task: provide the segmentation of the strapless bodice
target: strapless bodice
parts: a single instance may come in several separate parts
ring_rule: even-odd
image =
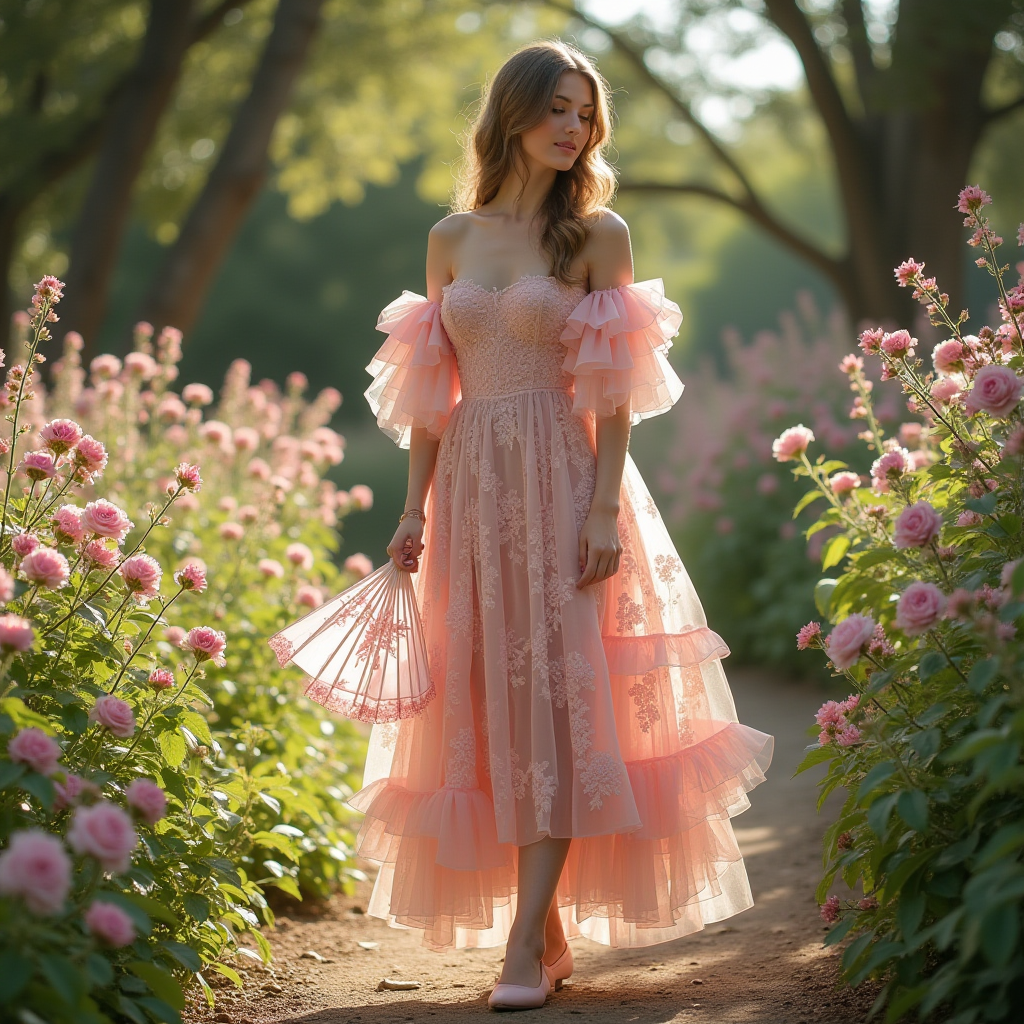
[[[568,349],[560,339],[570,315],[587,293],[582,286],[566,284],[551,276],[529,275],[503,289],[488,289],[467,278],[458,278],[442,290],[441,320],[455,352],[463,400],[504,395],[536,388],[556,388],[569,392],[575,376],[562,367]]]

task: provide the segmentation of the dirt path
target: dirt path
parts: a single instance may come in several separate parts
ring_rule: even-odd
[[[584,1018],[589,1024],[687,1022],[714,1024],[850,1024],[863,1021],[874,994],[862,990],[854,994],[838,986],[837,956],[821,947],[823,928],[813,894],[821,870],[819,838],[829,818],[815,815],[815,774],[790,777],[808,740],[803,731],[823,697],[813,686],[782,683],[735,669],[730,676],[741,720],[776,736],[776,753],[767,781],[752,793],[752,808],[734,821],[756,901],[753,909],[699,934],[641,950],[612,950],[584,939],[573,940],[575,971],[570,984],[550,997],[544,1009],[521,1011],[516,1020]],[[412,935],[363,914],[370,885],[353,897],[337,897],[322,918],[281,918],[271,941],[276,956],[272,968],[248,967],[246,991],[236,995],[233,986],[220,987],[215,1012],[194,1012],[189,1021],[220,1021],[235,1024],[379,1024],[430,1018],[432,1024],[494,1021],[485,1000],[499,973],[503,947],[438,955],[420,947]],[[420,982],[418,990],[384,991],[377,988],[384,977]],[[302,956],[310,951],[325,960]]]

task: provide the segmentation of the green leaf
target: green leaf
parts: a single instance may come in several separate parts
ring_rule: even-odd
[[[190,893],[185,895],[183,900],[186,911],[190,917],[200,924],[206,921],[210,915],[210,905],[209,901],[205,896],[195,893]]]
[[[257,930],[251,933],[257,944],[263,962],[269,964],[272,960],[272,951],[269,942],[261,932]]]
[[[1024,595],[1024,559],[1020,564],[1015,568],[1011,576],[1011,583],[1012,591],[1015,597],[1019,597]]]
[[[816,585],[814,591],[814,597],[815,605],[818,611],[823,617],[828,618],[830,614],[830,607],[833,593],[838,583],[837,579],[823,578]]]
[[[908,741],[910,746],[922,760],[926,760],[935,755],[940,748],[942,740],[942,731],[937,728],[930,728],[918,733],[913,734]]]
[[[38,958],[40,968],[44,976],[58,996],[72,1009],[76,1009],[88,989],[88,983],[77,966],[66,956],[54,953],[41,953]]]
[[[107,624],[106,619],[102,611],[95,606],[88,603],[85,603],[76,609],[75,614],[87,621],[105,630]]]
[[[283,875],[265,883],[268,885],[273,885],[287,893],[298,900],[302,900],[302,896],[299,888],[294,878],[288,875]]]
[[[792,516],[793,520],[806,508],[815,501],[825,496],[820,490],[813,490],[804,494],[795,506]]]
[[[113,968],[109,960],[99,953],[89,953],[86,962],[87,969],[94,986],[103,988],[112,985],[114,978]]]
[[[993,681],[998,673],[999,665],[998,660],[994,658],[989,658],[975,663],[968,676],[968,682],[972,691],[978,694],[983,693]]]
[[[242,978],[237,972],[230,967],[222,963],[215,963],[211,965],[211,969],[232,981],[240,991],[244,986]]]
[[[159,944],[170,953],[181,965],[194,973],[201,971],[203,966],[202,961],[197,952],[183,943],[170,940],[164,940]]]
[[[199,740],[203,744],[210,746],[213,742],[208,722],[204,716],[193,710],[188,709],[184,711],[181,717],[181,723],[187,727]]]
[[[867,810],[867,821],[872,830],[879,836],[883,836],[887,828],[889,818],[898,798],[898,794],[892,793],[880,797],[870,804]]]
[[[133,892],[128,892],[123,894],[126,900],[143,911],[151,917],[170,925],[175,928],[180,928],[181,922],[171,909],[159,900]]]
[[[0,790],[6,789],[19,780],[26,771],[26,766],[9,761],[4,761],[0,763]]]
[[[920,833],[927,829],[929,817],[929,808],[927,795],[921,790],[915,789],[901,791],[898,795],[896,806],[897,812],[909,827]]]
[[[1020,930],[1019,926],[1020,908],[1016,903],[1003,903],[986,914],[981,925],[981,946],[987,960],[995,967],[1005,967],[1015,954]]]
[[[927,899],[924,893],[905,894],[899,894],[896,915],[897,923],[901,930],[905,939],[908,939],[916,933],[924,914],[926,907]]]
[[[854,556],[856,566],[858,570],[866,569],[890,560],[898,556],[899,552],[890,545],[882,545],[859,553]]]
[[[824,940],[824,946],[828,947],[836,944],[846,937],[856,924],[858,919],[856,914],[849,913],[834,927],[829,930]]]
[[[148,1011],[152,1017],[163,1024],[181,1024],[181,1016],[175,1008],[156,996],[143,996],[138,999],[138,1003]]]
[[[927,651],[922,657],[918,667],[918,675],[921,682],[925,682],[949,666],[946,656],[940,652],[936,651]]]
[[[825,761],[830,760],[836,756],[837,752],[832,746],[821,746],[814,744],[807,748],[807,751],[794,772],[794,776],[799,774]]]
[[[48,810],[52,807],[55,796],[54,784],[51,779],[35,772],[28,772],[20,781],[21,788],[36,797],[44,809]]]
[[[179,766],[186,756],[187,750],[185,742],[181,735],[175,731],[166,731],[158,735],[158,743],[163,757],[168,766],[173,767]]]
[[[0,1003],[9,1003],[22,991],[32,978],[34,968],[31,960],[22,953],[12,949],[7,949],[0,952]]]
[[[993,491],[986,494],[979,498],[974,498],[968,499],[965,503],[966,507],[971,510],[983,515],[990,515],[995,509],[998,502],[998,492]]]
[[[840,534],[831,538],[825,546],[822,556],[822,569],[826,570],[840,564],[851,546],[850,538],[844,534]]]
[[[127,965],[129,971],[146,982],[155,995],[176,1010],[181,1011],[185,1005],[185,999],[180,986],[171,974],[152,963],[141,961],[133,961]]]
[[[258,831],[252,835],[252,841],[261,846],[277,850],[294,861],[298,860],[294,845],[288,838],[277,833],[266,831]]]
[[[895,763],[891,761],[883,761],[873,766],[869,771],[858,788],[856,795],[856,802],[858,806],[865,806],[866,802],[865,798],[876,788],[892,776],[897,770]]]

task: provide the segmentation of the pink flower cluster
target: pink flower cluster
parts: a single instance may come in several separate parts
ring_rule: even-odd
[[[873,637],[876,624],[872,618],[858,613],[853,613],[836,625],[826,642],[826,650],[830,659],[838,670],[844,671],[852,667],[860,658],[864,648]]]
[[[71,889],[72,875],[71,861],[58,837],[40,829],[28,829],[12,833],[8,847],[0,855],[0,893],[21,899],[32,913],[40,915],[55,915],[61,911]]]
[[[927,501],[920,500],[913,505],[909,506],[902,511],[895,523],[893,543],[897,549],[923,548],[938,538],[943,525],[942,515]]]
[[[222,666],[226,663],[224,656],[227,642],[225,633],[205,626],[191,628],[181,640],[179,646],[193,655],[197,663],[212,661],[215,665]]]
[[[12,762],[25,764],[37,773],[47,776],[53,775],[59,769],[59,761],[62,753],[61,748],[57,741],[35,726],[21,729],[10,741],[7,750],[7,755]]]
[[[780,462],[789,461],[797,458],[804,453],[815,438],[813,432],[802,424],[787,429],[772,443],[772,453],[775,459]]]
[[[130,705],[126,702],[110,694],[105,694],[98,697],[88,716],[89,720],[107,729],[115,736],[122,738],[128,738],[134,734],[136,726],[134,713]]]
[[[828,701],[820,708],[815,717],[820,730],[818,742],[821,747],[835,741],[839,746],[850,746],[862,741],[859,729],[849,721],[849,716],[859,705],[859,695],[855,694],[840,702]]]
[[[904,590],[897,603],[896,625],[910,636],[917,636],[926,632],[936,624],[944,615],[947,605],[947,598],[938,587],[931,583],[917,581],[912,583]]]
[[[130,867],[132,854],[138,843],[138,835],[134,829],[132,821],[126,812],[109,801],[101,801],[90,806],[80,806],[75,809],[67,835],[67,842],[75,852],[92,857],[97,860],[104,871],[123,874]]]

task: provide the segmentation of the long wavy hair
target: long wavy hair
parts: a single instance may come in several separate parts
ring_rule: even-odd
[[[560,76],[568,70],[580,73],[591,83],[594,103],[589,138],[569,171],[559,171],[540,211],[543,219],[542,248],[550,257],[552,275],[567,284],[575,283],[569,268],[585,243],[594,215],[613,198],[616,182],[614,171],[603,155],[611,141],[611,102],[609,85],[588,57],[576,48],[560,41],[546,41],[525,46],[507,58],[485,91],[479,112],[470,126],[460,177],[453,196],[452,212],[472,211],[492,200],[507,177],[517,171],[523,180],[520,197],[525,189],[525,162],[520,135],[540,124],[548,116]]]

